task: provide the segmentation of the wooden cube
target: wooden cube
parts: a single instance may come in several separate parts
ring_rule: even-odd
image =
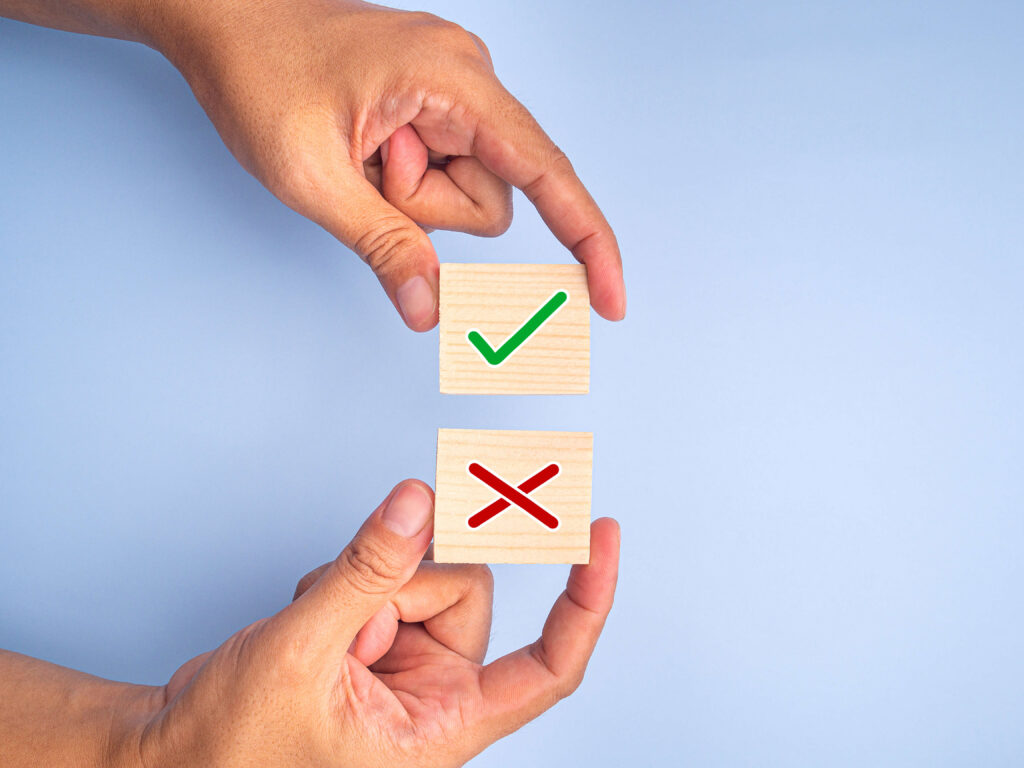
[[[440,265],[440,392],[454,394],[586,394],[589,390],[590,350],[590,312],[586,268],[582,265],[542,265],[450,264]]]
[[[434,535],[434,560],[443,563],[589,563],[590,519],[593,439],[592,433],[572,432],[440,429],[438,433]]]

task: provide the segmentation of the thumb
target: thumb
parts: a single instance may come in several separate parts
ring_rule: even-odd
[[[437,255],[427,234],[411,219],[386,201],[372,184],[356,169],[342,174],[340,194],[341,205],[333,206],[325,227],[352,249],[370,266],[406,324],[413,330],[425,332],[437,324],[439,267]]]
[[[318,647],[345,650],[361,628],[412,578],[429,544],[432,534],[433,495],[429,487],[418,481],[407,480],[400,483],[366,521],[351,542],[327,568],[315,584],[279,614],[281,620]]]

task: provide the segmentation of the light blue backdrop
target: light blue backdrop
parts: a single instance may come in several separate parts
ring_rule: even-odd
[[[437,390],[437,335],[406,332],[366,269],[322,231],[279,204],[235,164],[176,72],[146,48],[0,21],[0,645],[96,673],[132,681],[163,682],[179,663],[284,603],[303,572],[332,556],[393,483],[408,476],[432,479],[437,426],[594,430],[596,437],[594,512],[622,520],[624,557],[617,605],[580,693],[475,761],[477,766],[1020,765],[1024,762],[1024,419],[1024,203],[1022,6],[1018,3],[588,3],[439,1],[429,9],[460,22],[489,42],[500,75],[566,150],[618,232],[627,265],[630,317],[618,326],[594,318],[592,395],[578,398],[441,397]],[[498,567],[494,654],[533,640],[566,572],[562,567]],[[520,197],[511,232],[494,242],[440,233],[434,240],[444,260],[559,261],[567,257]]]

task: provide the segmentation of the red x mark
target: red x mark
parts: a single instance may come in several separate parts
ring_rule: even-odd
[[[557,475],[560,470],[559,465],[555,463],[550,464],[522,482],[516,489],[477,462],[472,462],[468,467],[468,472],[498,493],[503,497],[496,500],[470,517],[468,523],[470,528],[477,528],[513,504],[519,507],[552,530],[560,526],[557,518],[526,495]]]

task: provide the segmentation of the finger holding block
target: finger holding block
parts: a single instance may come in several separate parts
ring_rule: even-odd
[[[545,265],[447,264],[440,265],[440,392],[450,394],[586,394],[589,390],[590,350],[590,306],[586,269],[583,265]]]
[[[590,519],[593,445],[592,433],[566,432],[439,429],[438,434],[437,465],[435,491],[434,560],[441,563],[589,563]]]

